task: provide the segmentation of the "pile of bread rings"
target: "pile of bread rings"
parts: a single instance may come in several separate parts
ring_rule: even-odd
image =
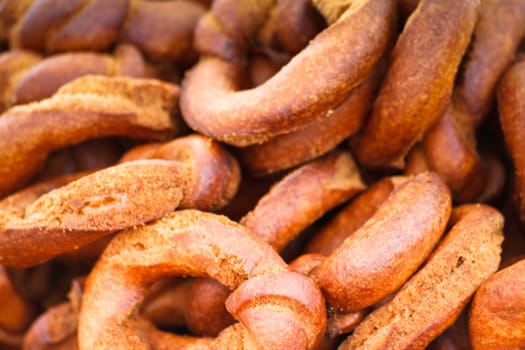
[[[29,350],[156,349],[313,349],[428,349],[439,350],[520,349],[525,347],[525,116],[525,0],[0,0],[0,335],[0,348]]]

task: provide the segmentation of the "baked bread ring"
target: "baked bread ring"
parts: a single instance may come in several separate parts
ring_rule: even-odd
[[[477,291],[472,302],[469,318],[469,331],[471,343],[474,350],[485,349],[516,349],[522,347],[525,341],[525,299],[523,293],[525,285],[525,260],[521,260],[499,271],[484,282]]]
[[[19,72],[14,80],[11,94],[4,98],[14,104],[23,104],[44,99],[51,96],[63,85],[77,78],[85,75],[128,76],[136,78],[153,78],[153,71],[145,62],[140,52],[134,47],[130,45],[119,45],[113,55],[90,52],[67,53],[50,56]],[[9,51],[3,54],[9,56]]]
[[[497,270],[500,262],[501,246],[503,239],[503,216],[494,208],[484,205],[464,205],[454,209],[452,217],[452,228],[426,263],[393,297],[393,299],[374,311],[356,327],[354,333],[338,348],[342,350],[357,349],[424,349],[437,336],[455,321],[480,284]]]
[[[239,150],[240,161],[250,174],[254,176],[261,176],[287,169],[313,159],[330,151],[361,128],[369,111],[382,76],[383,67],[375,67],[363,82],[351,91],[348,97],[336,107],[325,112],[326,116],[318,120],[314,120],[303,128],[291,133],[277,136],[262,144],[245,147]]]
[[[114,0],[110,2],[103,0],[69,0],[58,3],[54,0],[32,0],[30,4],[13,11],[13,19],[7,24],[10,28],[10,47],[15,48],[23,48],[41,52],[52,53],[75,51],[104,51],[117,42],[134,44],[149,57],[185,63],[190,62],[195,55],[192,43],[193,31],[198,20],[205,11],[204,7],[192,1],[182,0],[172,1]]]
[[[259,200],[255,208],[244,216],[239,222],[246,227],[278,251],[280,251],[303,230],[314,222],[331,209],[343,203],[365,188],[357,168],[349,152],[337,151],[306,164],[291,172],[273,186],[268,193]]]
[[[329,305],[339,311],[358,311],[383,299],[398,289],[419,267],[435,247],[445,229],[451,210],[451,197],[448,189],[436,173],[425,172],[410,179],[396,189],[363,226],[352,234],[325,260],[310,275],[320,287]]]
[[[479,0],[421,0],[417,8],[409,17],[392,53],[390,66],[363,133],[356,147],[356,157],[360,163],[369,167],[386,167],[403,168],[405,155],[416,142],[420,140],[425,132],[442,114],[451,95],[455,76],[461,60],[468,46],[478,13]]]
[[[240,323],[227,328],[216,338],[195,340],[181,339],[188,347],[198,345],[203,348],[226,349],[315,349],[323,334],[327,322],[324,301],[320,292],[313,282],[301,274],[289,272],[286,265],[273,249],[241,226],[223,217],[193,210],[185,210],[169,214],[157,222],[121,233],[112,241],[88,277],[79,319],[79,349],[151,349],[137,310],[147,286],[157,279],[170,275],[207,275],[234,290],[225,306]],[[181,349],[186,348],[181,344],[174,343],[170,345]]]
[[[49,153],[60,148],[94,138],[109,136],[125,136],[146,139],[163,139],[182,130],[173,116],[176,112],[179,90],[177,86],[152,80],[143,80],[120,77],[85,76],[65,85],[51,98],[35,103],[11,108],[0,116],[0,197],[19,188],[31,179],[43,164]]]
[[[480,13],[468,54],[466,58],[454,96],[454,101],[460,110],[467,115],[470,122],[475,129],[482,123],[493,104],[496,87],[497,83],[514,58],[519,46],[525,35],[525,3],[521,0],[485,0],[481,2]]]
[[[337,212],[337,214],[325,225],[313,237],[305,247],[304,253],[317,253],[328,257],[338,247],[343,243],[345,239],[362,226],[379,208],[389,196],[393,190],[406,181],[407,177],[390,177],[384,178],[369,187],[351,202]]]
[[[7,334],[16,335],[22,335],[26,330],[34,318],[37,314],[37,311],[34,305],[23,297],[16,289],[7,270],[4,266],[0,266],[0,329]],[[0,335],[0,344],[2,344],[2,338]]]
[[[239,64],[228,62],[223,58],[206,55],[186,74],[181,90],[181,110],[184,118],[190,127],[214,138],[236,146],[244,146],[264,142],[277,135],[292,132],[323,116],[326,111],[341,102],[353,88],[360,84],[382,55],[389,40],[395,9],[393,1],[368,0],[349,5],[340,19],[322,32],[274,76],[263,84],[253,89],[238,91],[242,68]],[[246,44],[253,36],[258,24],[262,22],[271,7],[267,1],[246,1],[238,2],[216,1],[212,8],[213,12],[204,16],[200,26],[208,26],[221,37],[244,54]],[[199,29],[195,39],[199,42]],[[214,38],[212,43],[216,45],[218,40]]]
[[[234,158],[217,143],[205,137],[196,135],[174,140],[161,147],[155,156],[161,159],[128,162],[100,170],[40,196],[27,194],[14,200],[8,197],[0,203],[0,263],[11,266],[31,266],[49,259],[59,254],[75,249],[113,232],[157,219],[179,207],[215,210],[225,205],[234,195],[239,182],[240,170]],[[46,189],[36,187],[40,192]]]
[[[525,222],[525,156],[522,151],[524,146],[525,132],[525,60],[520,60],[510,67],[503,76],[498,86],[497,96],[499,115],[501,126],[503,132],[506,145],[513,162],[515,175],[515,182],[517,209],[519,216],[521,222]]]

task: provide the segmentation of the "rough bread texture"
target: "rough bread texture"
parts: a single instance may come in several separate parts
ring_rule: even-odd
[[[469,331],[472,345],[475,350],[490,349],[522,349],[525,343],[525,296],[524,292],[525,286],[525,260],[521,260],[499,271],[481,285],[473,299],[469,317]]]
[[[47,157],[52,151],[87,140],[107,136],[123,136],[142,139],[163,139],[182,130],[175,117],[178,100],[179,88],[174,85],[153,80],[118,77],[87,76],[75,80],[65,85],[53,96],[42,101],[11,108],[0,116],[0,197],[17,189],[30,180],[40,168]]]
[[[355,330],[353,334],[339,347],[340,350],[361,349],[424,349],[430,342],[455,321],[470,298],[483,281],[492,275],[498,268],[500,262],[501,246],[503,239],[503,217],[497,210],[485,205],[465,205],[454,209],[452,221],[454,225],[424,266],[394,295],[393,299],[371,313]]]

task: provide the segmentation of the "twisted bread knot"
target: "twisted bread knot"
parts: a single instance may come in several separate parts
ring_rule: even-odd
[[[94,240],[119,230],[138,225],[161,217],[179,207],[214,210],[226,204],[235,194],[239,181],[240,171],[235,159],[218,144],[202,136],[190,136],[170,142],[161,147],[154,156],[160,159],[134,161],[107,168],[81,178],[55,190],[37,196],[29,189],[0,201],[0,263],[12,266],[27,266],[34,265],[60,254],[80,247]],[[41,185],[32,190],[43,192],[47,188]]]
[[[116,0],[110,2],[103,0],[70,0],[57,2],[52,0],[19,1],[26,6],[13,5],[11,0],[4,0],[5,10],[9,15],[2,23],[3,29],[9,31],[10,43],[11,48],[21,48],[50,53],[73,51],[103,51],[116,42],[134,44],[149,57],[156,59],[166,59],[186,63],[191,61],[195,55],[192,45],[193,31],[198,19],[206,9],[199,4],[188,0],[166,1]]]
[[[178,349],[198,345],[204,348],[231,349],[257,348],[262,349],[314,349],[322,337],[327,322],[322,295],[311,280],[299,274],[287,271],[287,266],[273,249],[241,226],[223,217],[193,210],[185,210],[169,214],[157,222],[136,229],[123,232],[112,241],[88,277],[79,320],[79,349],[148,349],[153,347],[148,341],[147,329],[138,313],[138,306],[148,285],[154,281],[168,275],[208,275],[235,291],[226,302],[226,307],[240,323],[227,328],[214,339],[191,340],[187,337],[167,335]]]
[[[85,76],[65,85],[52,97],[36,103],[14,107],[5,112],[0,118],[0,196],[16,189],[26,183],[39,169],[52,151],[90,139],[108,136],[124,136],[145,139],[163,139],[180,131],[180,127],[173,117],[177,107],[179,90],[177,86],[152,80],[143,80],[119,77]]]
[[[342,101],[352,89],[360,84],[382,55],[387,45],[395,12],[393,1],[370,0],[358,2],[355,7],[351,6],[341,15],[341,19],[323,31],[274,76],[262,85],[249,90],[238,91],[242,69],[241,65],[226,61],[223,54],[216,58],[205,54],[186,76],[181,93],[181,110],[186,122],[193,128],[206,135],[237,146],[245,146],[266,141],[275,136],[298,130],[314,120],[322,117],[326,111]],[[273,1],[225,1],[215,2],[210,13],[204,17],[199,26],[207,26],[227,37],[228,48],[238,49],[240,55],[244,55],[244,49],[272,7]],[[202,52],[210,45],[217,42],[216,38],[200,46]],[[197,29],[196,42],[202,36]],[[213,18],[215,22],[209,23],[209,18]]]

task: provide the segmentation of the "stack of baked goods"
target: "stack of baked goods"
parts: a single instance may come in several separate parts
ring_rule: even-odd
[[[525,347],[525,155],[525,65],[522,42],[525,37],[525,0],[0,0],[0,348],[25,350],[96,349],[364,349],[520,349]]]

